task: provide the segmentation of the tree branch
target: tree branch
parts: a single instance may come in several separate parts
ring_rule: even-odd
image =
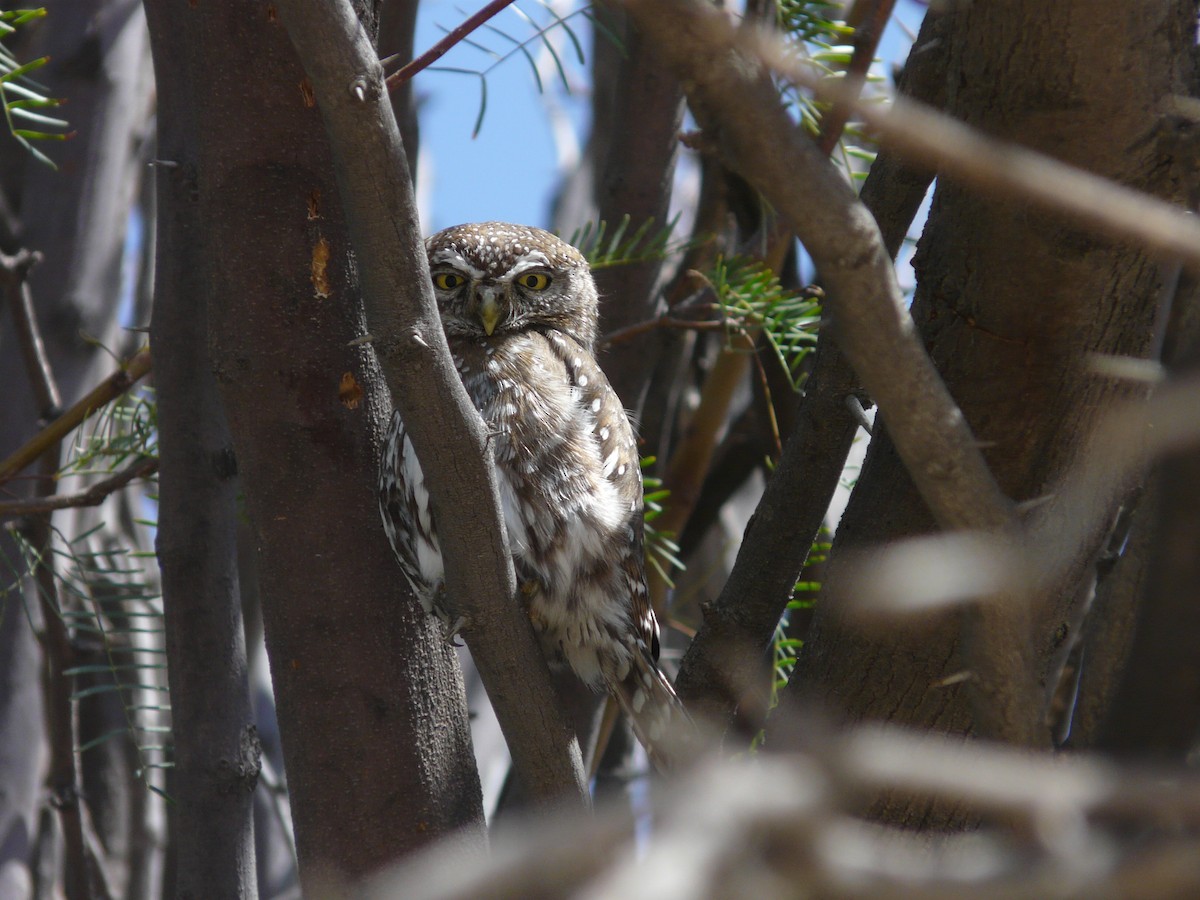
[[[0,484],[12,478],[87,419],[114,399],[127,391],[151,370],[151,358],[149,349],[144,349],[126,362],[115,372],[7,458],[0,463]]]
[[[61,411],[61,397],[47,355],[35,312],[28,280],[29,270],[41,261],[41,254],[22,249],[12,256],[0,252],[0,271],[3,275],[7,294],[17,336],[30,378],[37,403],[39,416],[45,421],[53,420]]]
[[[665,53],[689,85],[696,118],[717,138],[720,154],[769,199],[789,221],[813,257],[829,289],[835,335],[883,415],[904,460],[936,518],[947,528],[1009,529],[1016,524],[1012,506],[996,486],[965,422],[916,336],[877,227],[848,184],[805,135],[799,134],[782,108],[764,65],[744,54],[727,20],[713,9],[685,0],[630,0],[626,4],[646,31],[662,40]]]
[[[408,81],[419,72],[431,65],[458,43],[508,6],[515,0],[493,0],[484,7],[475,13],[454,29],[427,51],[405,65],[399,70],[386,78],[385,85],[388,92],[395,90],[402,84]]]
[[[82,490],[69,494],[57,494],[16,501],[0,501],[0,520],[9,519],[36,513],[42,513],[69,508],[98,506],[109,496],[137,479],[150,476],[158,470],[158,460],[151,457],[143,457],[114,475],[97,482]]]
[[[312,4],[291,0],[280,5],[280,14],[310,78],[332,145],[339,189],[360,268],[364,299],[375,350],[394,400],[401,411],[430,488],[446,565],[447,595],[467,622],[463,631],[494,706],[524,786],[537,801],[550,802],[572,797],[586,803],[587,793],[579,747],[555,703],[549,673],[516,590],[494,470],[484,428],[454,368],[435,306],[405,155],[383,82],[382,68],[348,2]]]
[[[588,150],[594,170],[592,190],[597,218],[611,225],[629,217],[630,231],[652,221],[660,228],[668,223],[683,113],[683,93],[673,74],[664,66],[657,46],[643,37],[622,12],[615,10],[604,21],[618,38],[619,45],[597,32],[593,51],[594,119]],[[598,270],[594,278],[601,296],[602,329],[615,331],[664,311],[664,304],[658,292],[662,260],[652,258],[642,262]],[[662,340],[652,337],[605,348],[600,358],[612,386],[627,408],[640,418],[652,374],[665,350]],[[629,122],[637,122],[637,128],[627,128]]]
[[[72,677],[64,673],[74,664],[75,656],[70,632],[64,617],[54,564],[50,515],[46,513],[33,518],[29,524],[28,537],[38,557],[33,566],[33,575],[42,611],[42,627],[39,637],[44,652],[43,684],[44,714],[50,759],[46,779],[51,805],[58,813],[64,847],[64,889],[68,900],[84,900],[92,896],[94,887],[88,865],[83,823],[85,814],[76,752],[78,728],[77,712],[72,699]],[[48,477],[38,483],[37,494],[44,496],[54,492],[56,484],[51,477],[57,469],[60,447],[56,441],[47,447],[41,463],[42,474]]]
[[[819,99],[850,104],[884,147],[921,166],[938,169],[939,174],[975,188],[982,193],[1011,200],[1023,200],[1091,232],[1134,243],[1160,259],[1183,262],[1192,272],[1200,271],[1200,220],[1183,208],[1031,150],[985,136],[969,126],[914,101],[898,98],[888,109],[862,101],[847,92],[845,86],[821,80],[812,70],[791,60],[770,36],[754,36],[735,42],[738,47],[760,56],[772,70],[812,90]]]
[[[720,427],[725,421],[733,390],[749,370],[746,359],[727,359],[731,353],[742,358],[746,353],[726,348],[722,353],[704,385],[696,418],[673,455],[663,485],[671,494],[660,525],[665,533],[681,535],[699,499],[713,454]],[[848,93],[856,96],[862,87],[885,23],[891,12],[892,0],[860,0],[851,11],[851,17],[866,20],[855,34],[855,50],[848,72]],[[827,158],[842,136],[852,107],[843,103],[835,106],[822,119],[817,145],[821,154]],[[795,235],[785,225],[776,224],[768,240],[767,261],[773,271],[781,274]],[[666,586],[662,578],[651,577],[650,591],[657,610],[664,600]],[[845,435],[845,453],[849,449],[854,433],[852,426]],[[827,499],[818,515],[822,516],[829,503]],[[781,606],[773,622],[783,613]],[[774,412],[768,400],[768,414]]]
[[[743,43],[724,16],[709,7],[686,0],[627,0],[626,5],[647,33],[656,35],[688,91],[692,110],[730,166],[759,190],[790,224],[815,261],[831,300],[827,305],[835,338],[877,406],[900,456],[926,504],[942,528],[978,530],[1012,537],[1018,531],[1015,510],[993,479],[966,422],[920,342],[898,286],[892,263],[875,223],[847,183],[806,136],[799,134],[781,104],[768,69]],[[1023,743],[1037,743],[1041,737],[1039,692],[1033,675],[1030,610],[1024,602],[998,602],[979,605],[965,620],[963,630],[976,678],[971,683],[979,732]]]

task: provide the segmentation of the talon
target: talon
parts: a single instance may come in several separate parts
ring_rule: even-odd
[[[454,647],[460,647],[465,646],[461,643],[456,641],[456,638],[466,624],[467,620],[465,616],[460,616],[452,623],[443,622],[443,638],[448,645]]]

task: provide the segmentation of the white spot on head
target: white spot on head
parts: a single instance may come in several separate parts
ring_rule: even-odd
[[[599,433],[602,440],[607,441],[610,436],[610,429],[607,427],[601,427]]]
[[[627,468],[625,464],[620,464],[617,469],[617,475],[622,477],[625,473]]]
[[[591,408],[594,413],[599,412],[602,404],[600,398],[597,398],[592,401]]]
[[[580,386],[586,386],[588,383],[588,378],[584,375],[579,375],[577,381]]]

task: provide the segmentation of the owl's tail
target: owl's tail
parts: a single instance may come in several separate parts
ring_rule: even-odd
[[[628,674],[623,680],[610,682],[609,689],[621,709],[629,718],[635,735],[645,749],[650,760],[660,772],[667,772],[687,761],[697,751],[698,737],[697,729],[667,678],[647,654],[635,652]]]

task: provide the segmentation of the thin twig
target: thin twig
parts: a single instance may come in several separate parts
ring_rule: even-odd
[[[420,71],[431,65],[469,34],[480,27],[505,8],[512,4],[515,0],[493,0],[450,32],[427,51],[404,66],[399,70],[386,78],[386,87],[389,93],[393,91]]]
[[[18,341],[32,385],[41,419],[48,422],[61,412],[61,397],[50,365],[37,321],[28,281],[29,271],[41,261],[41,254],[21,248],[15,255],[0,254],[0,277],[3,277]]]
[[[640,335],[662,328],[671,328],[698,331],[721,331],[727,328],[726,321],[710,320],[694,320],[682,319],[665,314],[656,318],[636,323],[616,330],[601,338],[599,342],[601,348],[606,348],[632,339]]]
[[[143,349],[95,388],[7,458],[0,463],[0,484],[9,480],[38,458],[93,414],[127,391],[151,370],[151,357],[149,349]]]
[[[47,732],[50,759],[46,779],[49,802],[58,815],[63,841],[64,890],[68,900],[84,900],[93,896],[85,842],[79,773],[75,749],[78,745],[76,711],[72,699],[72,679],[64,673],[74,664],[75,655],[70,632],[63,614],[55,570],[50,513],[32,517],[27,533],[36,555],[31,567],[42,610],[43,624],[38,636],[44,654],[43,679],[43,715]],[[39,480],[37,491],[42,497],[53,494],[58,484],[51,478],[57,469],[61,445],[56,441],[48,445],[41,457],[41,473],[47,477]]]
[[[158,459],[153,457],[143,457],[109,478],[99,481],[80,491],[69,494],[56,494],[21,500],[0,502],[0,520],[69,508],[95,506],[100,505],[109,496],[139,478],[149,477],[158,470]]]
[[[848,21],[855,25],[853,55],[847,68],[844,84],[846,93],[856,97],[860,95],[886,25],[892,14],[895,0],[876,0],[865,13],[862,9],[870,0],[858,0],[847,16]],[[824,154],[830,155],[840,140],[854,106],[838,100],[822,117],[818,145]]]

